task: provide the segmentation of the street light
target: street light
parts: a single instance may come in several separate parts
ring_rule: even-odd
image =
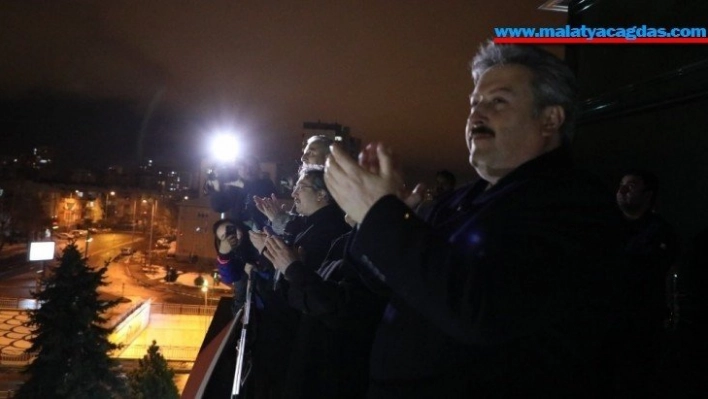
[[[205,317],[207,315],[208,297],[208,283],[206,279],[203,279],[201,290],[204,294],[204,313]]]
[[[154,224],[154,218],[157,206],[157,199],[152,199],[152,206],[150,218],[150,228],[148,252],[149,259],[148,260],[149,264],[152,265],[153,240]],[[147,200],[143,200],[142,203],[147,203]]]
[[[131,249],[134,248],[134,244],[136,231],[137,221],[137,197],[134,201],[134,203],[132,215],[133,219],[132,224],[132,229],[131,240],[130,245]]]
[[[104,220],[107,222],[109,212],[108,211],[108,207],[109,195],[113,197],[116,195],[115,191],[112,191],[105,193],[104,210]]]
[[[85,258],[88,259],[89,255],[89,244],[93,239],[90,232],[87,232],[85,248]]]

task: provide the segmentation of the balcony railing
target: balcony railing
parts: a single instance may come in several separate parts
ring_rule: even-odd
[[[231,331],[229,335],[229,328],[233,326],[234,315],[232,305],[233,297],[222,297],[218,304],[211,323],[205,337],[182,395],[183,398],[226,398],[231,396],[236,360],[237,331]]]

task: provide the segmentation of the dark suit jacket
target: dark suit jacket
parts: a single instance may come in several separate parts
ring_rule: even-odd
[[[345,250],[344,245],[349,237],[348,233],[333,242],[327,257],[318,271],[310,270],[301,262],[292,263],[285,272],[290,285],[288,295],[290,305],[302,312],[292,365],[288,374],[289,380],[287,398],[328,398],[353,399],[365,397],[368,383],[368,357],[374,335],[386,298],[368,290],[355,271],[343,258]]]
[[[306,217],[302,227],[296,236],[293,243],[293,248],[302,247],[305,252],[304,263],[308,269],[313,271],[317,270],[325,259],[334,240],[352,229],[344,220],[344,212],[335,204],[330,204],[318,210],[311,215]]]
[[[317,348],[318,341],[312,330],[311,319],[302,319],[300,311],[289,306],[288,301],[289,284],[284,278],[280,278],[275,289],[259,291],[265,307],[260,323],[262,343],[256,343],[262,361],[271,362],[267,366],[270,373],[275,371],[274,376],[282,386],[278,388],[277,397],[289,397],[293,398],[308,397],[303,393],[307,387],[302,384],[308,376],[304,374],[312,371],[311,361],[318,358],[318,353],[312,351]],[[304,219],[302,230],[297,235],[292,244],[293,248],[303,247],[304,253],[303,262],[295,262],[301,267],[310,272],[316,271],[325,259],[333,240],[350,230],[350,226],[345,222],[342,210],[335,204],[329,204]]]
[[[598,380],[598,355],[616,314],[614,300],[617,289],[613,276],[623,241],[623,221],[611,194],[591,178],[573,169],[569,155],[563,147],[523,164],[491,187],[484,180],[462,188],[447,200],[439,204],[425,222],[393,195],[384,197],[371,208],[355,233],[349,252],[356,260],[363,275],[372,269],[381,274],[394,294],[378,330],[371,357],[372,397],[443,397],[541,395],[587,395]]]

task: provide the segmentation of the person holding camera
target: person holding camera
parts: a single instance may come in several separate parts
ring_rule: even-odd
[[[213,225],[214,243],[217,254],[218,273],[222,282],[227,285],[236,284],[234,299],[234,312],[241,308],[245,302],[245,284],[237,284],[247,281],[247,265],[258,265],[259,261],[259,253],[250,241],[248,233],[250,229],[244,224],[232,219],[221,219]]]
[[[210,198],[212,209],[220,213],[226,213],[231,219],[239,221],[247,225],[250,229],[261,230],[268,222],[267,216],[260,212],[255,201],[254,197],[269,197],[276,192],[275,186],[269,178],[263,177],[258,159],[254,157],[246,157],[237,161],[234,171],[223,171],[222,176],[214,175],[209,186],[211,187]]]

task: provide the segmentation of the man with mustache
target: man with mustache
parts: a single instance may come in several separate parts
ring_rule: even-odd
[[[622,251],[622,219],[609,192],[599,182],[573,167],[567,138],[575,118],[575,80],[569,68],[552,54],[531,46],[501,46],[490,44],[482,47],[472,62],[473,88],[465,137],[470,163],[482,180],[461,188],[437,206],[424,221],[404,203],[403,178],[396,168],[390,148],[380,143],[367,146],[357,163],[335,145],[326,165],[326,183],[344,211],[358,223],[348,246],[348,256],[355,260],[360,274],[376,275],[387,283],[393,294],[381,320],[371,354],[371,376],[369,392],[370,398],[467,397],[586,397],[607,394],[610,383],[603,363],[607,340],[616,317],[614,273],[618,273],[616,258]]]

